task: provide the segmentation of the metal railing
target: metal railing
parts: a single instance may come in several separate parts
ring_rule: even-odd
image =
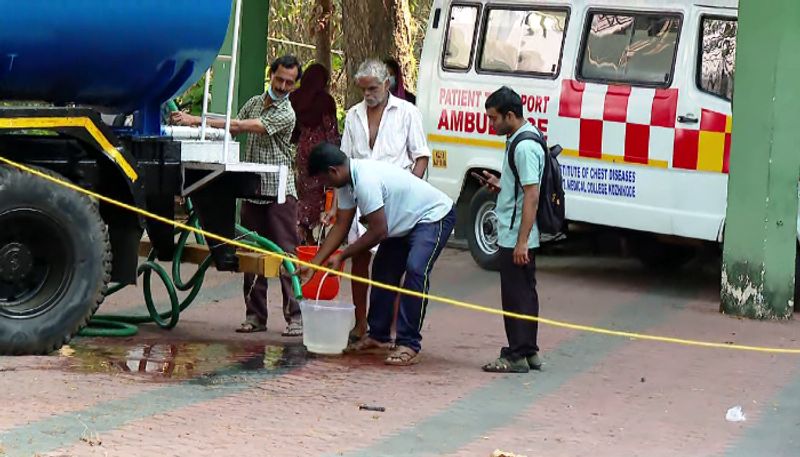
[[[226,133],[223,140],[223,160],[227,163],[232,163],[240,161],[238,157],[234,158],[230,157],[230,137],[229,133],[232,120],[232,114],[235,85],[236,71],[238,60],[239,36],[241,25],[241,8],[242,0],[236,0],[234,10],[234,18],[232,38],[232,46],[231,55],[217,55],[217,61],[230,61],[230,66],[226,99],[225,125],[224,130]],[[200,141],[206,141],[206,136],[209,98],[210,94],[211,67],[206,72],[204,86],[201,121],[200,136]]]

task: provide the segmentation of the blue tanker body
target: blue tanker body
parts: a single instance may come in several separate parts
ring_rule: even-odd
[[[104,112],[127,113],[144,108],[155,109],[166,100],[182,92],[199,79],[215,58],[225,37],[231,10],[231,0],[0,0],[0,59],[0,100],[38,100],[60,104],[72,103],[90,106]]]
[[[199,141],[162,134],[161,105],[201,78],[218,54],[230,22],[232,0],[0,0],[0,101],[18,100],[14,103],[0,103],[0,201],[0,354],[47,354],[69,341],[95,312],[112,284],[131,285],[149,264],[138,265],[143,233],[148,232],[147,248],[157,260],[168,261],[177,253],[173,228],[102,201],[96,203],[73,190],[14,169],[16,163],[47,170],[50,175],[169,220],[175,219],[175,196],[190,198],[202,229],[233,239],[237,198],[260,198],[260,172],[276,172],[269,167],[240,163],[229,169],[229,142]],[[206,247],[217,270],[240,271],[236,248],[226,243]],[[134,114],[134,128],[111,129],[99,113]],[[200,127],[189,134],[200,137]],[[279,172],[285,181],[288,168]]]

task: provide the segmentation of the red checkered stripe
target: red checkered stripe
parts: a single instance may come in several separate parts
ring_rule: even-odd
[[[699,130],[682,128],[676,129],[676,139],[672,166],[674,168],[703,171],[728,173],[731,145],[732,117],[712,110],[702,109]]]
[[[622,85],[605,85],[586,83],[574,80],[564,80],[562,84],[561,97],[559,103],[559,118],[551,128],[568,155],[586,158],[666,168],[671,167],[692,170],[726,172],[730,147],[730,116],[708,110],[703,110],[699,128],[676,128],[679,89],[642,88]]]

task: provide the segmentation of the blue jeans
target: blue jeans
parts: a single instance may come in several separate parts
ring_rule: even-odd
[[[430,286],[430,274],[438,257],[446,245],[455,224],[455,212],[453,208],[440,222],[417,224],[407,236],[386,239],[381,243],[373,261],[372,270],[372,280],[395,286],[399,285],[401,279],[405,273],[404,289],[428,294]],[[421,348],[421,336],[420,332],[427,308],[427,301],[417,297],[401,295],[396,333],[396,345],[405,346],[419,352]],[[377,287],[372,287],[370,297],[368,320],[370,337],[381,342],[390,342],[390,330],[393,318],[393,309],[396,293]]]

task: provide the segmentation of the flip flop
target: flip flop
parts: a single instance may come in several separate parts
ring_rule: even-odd
[[[409,366],[418,364],[421,358],[421,354],[406,346],[397,346],[389,355],[384,362],[386,365],[397,366]]]
[[[240,328],[236,329],[236,333],[253,333],[266,332],[267,328],[265,324],[261,324],[257,322],[251,321],[244,321],[240,326]]]
[[[540,371],[542,371],[543,363],[541,359],[538,354],[539,353],[533,353],[535,354],[531,355],[526,358],[529,366],[531,370]]]
[[[282,336],[287,337],[298,337],[303,336],[303,327],[302,322],[298,321],[293,321],[288,324],[286,328],[282,334]]]
[[[493,373],[527,373],[531,370],[525,357],[515,361],[511,361],[503,357],[500,357],[492,362],[487,364],[482,367],[483,371]]]
[[[355,342],[350,344],[349,344],[345,350],[346,353],[352,353],[368,355],[373,355],[375,354],[382,355],[392,350],[393,346],[391,342],[383,343],[366,336]]]

